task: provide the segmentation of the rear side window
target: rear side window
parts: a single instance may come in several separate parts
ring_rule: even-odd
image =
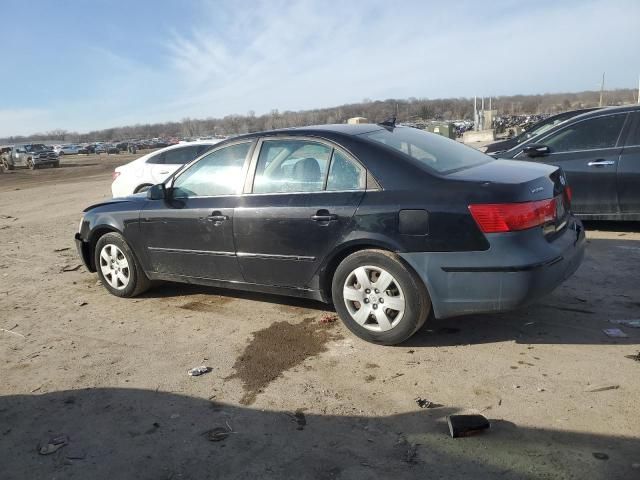
[[[490,162],[492,158],[474,149],[453,140],[448,139],[436,134],[432,134],[410,127],[397,127],[390,130],[384,129],[362,134],[365,137],[373,141],[386,146],[411,157],[422,165],[441,174],[445,174]]]
[[[168,164],[179,165],[183,165],[193,160],[197,157],[198,150],[198,146],[189,146],[187,147],[177,148],[165,151],[162,155],[163,155],[164,160],[162,163]]]
[[[326,190],[330,191],[351,190],[361,190],[365,188],[366,184],[366,173],[363,167],[352,160],[338,150],[334,150],[328,176]]]
[[[332,149],[326,145],[315,142],[303,140],[265,140],[262,145],[256,170],[253,189],[253,193],[278,193],[311,192],[323,190]]]
[[[590,119],[575,123],[541,141],[541,143],[550,147],[553,153],[557,153],[582,150],[609,148],[615,147],[627,114],[620,114],[618,115],[611,115]]]

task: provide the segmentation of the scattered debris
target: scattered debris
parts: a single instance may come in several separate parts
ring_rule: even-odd
[[[610,323],[622,325],[632,328],[640,328],[640,319],[635,319],[631,320],[610,320],[609,319]]]
[[[56,251],[56,253],[70,250],[70,247],[64,247],[62,248],[58,248],[53,250],[55,253]]]
[[[212,442],[216,442],[221,441],[227,438],[231,432],[223,427],[217,427],[205,432],[205,434],[207,439]]]
[[[338,320],[338,316],[336,314],[332,313],[324,312],[326,313],[323,313],[319,321],[319,323],[324,324],[330,324],[334,323]]]
[[[587,389],[586,392],[591,392],[591,393],[595,392],[599,392],[619,389],[619,385],[614,384],[614,385],[599,386],[595,386]]]
[[[364,382],[370,383],[372,382],[377,378],[373,375],[367,375],[364,380],[366,381]]]
[[[420,408],[427,409],[431,407],[433,405],[431,401],[428,400],[421,397],[417,397],[415,400],[416,403]]]
[[[16,336],[23,338],[25,338],[25,336],[24,335],[14,331],[11,329],[0,328],[0,331],[15,335]],[[15,328],[14,326],[13,328]]]
[[[626,358],[640,362],[640,352],[637,353],[639,354],[633,355],[625,355],[625,359]]]
[[[396,373],[396,374],[390,377],[390,379],[393,379],[398,378],[404,375],[404,373]]]
[[[297,409],[294,414],[287,413],[287,414],[291,419],[293,421],[298,424],[297,425],[297,430],[303,430],[306,425],[306,418],[303,411],[301,409]]]
[[[54,453],[68,444],[69,440],[67,436],[63,434],[52,436],[45,445],[38,445],[38,453],[42,455],[49,455]]]
[[[229,435],[233,433],[237,433],[231,427],[228,422],[225,422],[227,428],[221,427],[216,427],[204,432],[203,434],[209,441],[213,442],[217,442],[226,439]]]
[[[601,460],[608,460],[609,458],[609,457],[606,453],[598,452],[593,452],[592,454],[594,458]]]
[[[88,305],[88,302],[84,300],[77,300],[73,303],[78,306],[80,307]]]
[[[81,268],[82,265],[80,264],[76,264],[78,265],[69,266],[71,265],[65,265],[61,267],[61,272],[71,272],[76,271]]]
[[[607,336],[615,338],[628,338],[627,334],[621,330],[617,328],[612,328],[610,329],[603,329],[603,331]]]
[[[451,436],[454,438],[469,436],[479,433],[486,429],[490,428],[490,423],[484,416],[475,414],[477,415],[450,415],[447,419],[448,424]]]
[[[188,373],[189,376],[199,376],[207,373],[213,370],[209,367],[205,366],[198,366],[200,367],[195,367],[189,370]]]
[[[415,352],[415,350],[411,349],[406,352],[410,354],[416,353]]]

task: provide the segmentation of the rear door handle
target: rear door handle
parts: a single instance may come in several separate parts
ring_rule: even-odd
[[[592,161],[587,164],[589,167],[593,167],[593,166],[597,167],[604,166],[608,166],[615,165],[615,161],[611,160],[595,160],[597,161]]]
[[[159,174],[165,175],[163,174],[168,174],[171,172],[167,171],[160,171]]]
[[[338,215],[334,214],[331,214],[327,212],[318,212],[310,218],[313,220],[319,222],[328,222],[338,220]]]

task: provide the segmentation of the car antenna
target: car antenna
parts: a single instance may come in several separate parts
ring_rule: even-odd
[[[394,128],[396,125],[396,116],[393,116],[379,123],[379,125],[383,126],[388,127]]]

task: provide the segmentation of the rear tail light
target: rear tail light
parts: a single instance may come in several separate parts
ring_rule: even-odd
[[[569,207],[571,203],[573,193],[571,187],[567,185],[564,190],[565,200],[566,198],[566,203],[567,207]]]
[[[556,220],[556,198],[545,200],[520,203],[496,204],[478,204],[470,205],[469,209],[474,219],[480,228],[485,233],[494,233],[516,231],[523,230],[543,225]]]
[[[114,171],[112,174],[112,180],[114,181],[118,178],[121,173],[122,172]]]

